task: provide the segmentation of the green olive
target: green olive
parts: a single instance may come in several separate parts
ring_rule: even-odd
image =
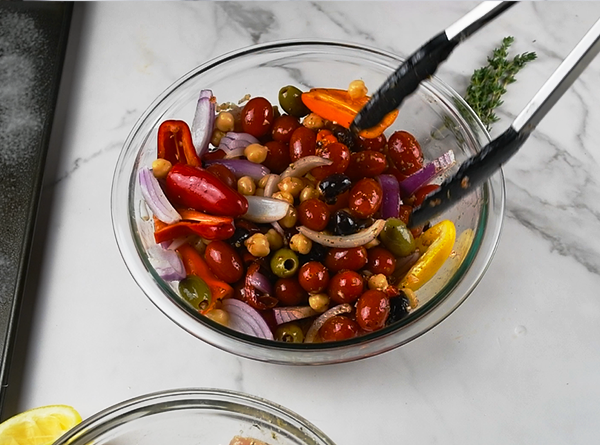
[[[398,257],[407,256],[414,252],[416,248],[415,242],[412,234],[403,221],[397,218],[389,218],[386,222],[385,226],[379,237],[381,241],[388,250]]]
[[[299,261],[295,252],[288,248],[281,248],[274,253],[270,262],[271,269],[274,274],[281,278],[287,278],[293,276],[297,271],[299,267]]]
[[[211,293],[210,289],[204,280],[194,275],[189,275],[178,284],[179,291],[182,297],[197,310],[202,310],[207,308],[211,302]]]
[[[304,340],[304,334],[301,328],[298,324],[294,323],[286,323],[277,327],[275,334],[275,339],[279,341],[291,343],[302,343]]]
[[[303,92],[294,86],[289,85],[280,89],[279,94],[279,102],[283,110],[290,115],[300,118],[308,114],[310,111],[302,101],[301,97]]]

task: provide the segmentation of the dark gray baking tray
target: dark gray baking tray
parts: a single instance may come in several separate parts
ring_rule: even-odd
[[[73,5],[69,3],[39,2],[0,2],[0,251],[0,400],[0,412],[4,402],[11,359],[13,351],[19,314],[32,241],[46,157],[67,43]]]

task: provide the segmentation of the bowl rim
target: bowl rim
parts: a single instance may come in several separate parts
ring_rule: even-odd
[[[438,325],[457,309],[479,284],[490,264],[498,245],[505,208],[505,184],[502,168],[483,186],[485,203],[480,219],[481,239],[485,241],[483,233],[489,234],[485,248],[486,255],[482,256],[483,243],[470,253],[473,260],[443,299],[411,319],[407,317],[402,326],[397,326],[388,332],[384,329],[355,339],[332,343],[308,344],[290,344],[256,338],[226,328],[209,319],[202,319],[190,308],[180,306],[163,292],[159,292],[171,305],[160,304],[151,293],[162,284],[155,279],[150,283],[147,276],[149,271],[131,262],[141,260],[139,256],[126,251],[125,243],[137,253],[138,246],[128,238],[135,237],[131,219],[125,226],[130,230],[126,233],[119,225],[124,223],[116,214],[115,207],[118,203],[119,173],[123,171],[127,148],[131,145],[142,125],[162,102],[174,91],[190,79],[216,66],[241,57],[275,49],[309,46],[357,51],[365,55],[380,57],[400,63],[405,59],[390,52],[365,45],[342,41],[318,39],[289,39],[269,42],[240,48],[209,60],[186,73],[174,82],[159,95],[144,112],[135,124],[124,144],[115,168],[111,194],[111,204],[113,228],[119,251],[131,275],[148,298],[169,318],[192,335],[218,348],[237,355],[265,362],[283,364],[327,364],[359,360],[383,353],[403,345],[419,337]],[[433,77],[421,85],[432,92],[444,94],[453,99],[468,115],[486,143],[492,139],[476,114],[457,92],[437,77]],[[388,341],[379,347],[373,347],[373,343],[390,336],[399,330],[407,334],[402,341]],[[492,200],[498,200],[495,218],[490,222],[488,209]],[[478,270],[469,285],[464,284],[476,265]],[[448,297],[461,286],[461,297],[452,300]],[[417,322],[428,326],[415,328]],[[495,191],[489,184],[495,180]],[[467,121],[460,115],[459,120]],[[475,133],[469,128],[469,134]]]
[[[157,391],[134,397],[117,403],[98,412],[87,418],[68,431],[55,441],[53,445],[82,445],[90,443],[106,432],[137,419],[162,412],[173,411],[188,408],[203,409],[211,409],[213,405],[207,406],[206,402],[219,402],[246,408],[251,408],[259,412],[267,412],[288,423],[298,423],[293,426],[296,430],[309,433],[317,438],[321,445],[336,445],[333,441],[322,431],[304,417],[285,407],[267,399],[239,391],[205,387],[188,387]],[[157,407],[168,408],[157,411]]]

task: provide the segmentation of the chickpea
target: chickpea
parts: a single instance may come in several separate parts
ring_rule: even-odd
[[[297,210],[291,204],[290,206],[287,213],[283,218],[279,220],[279,223],[282,227],[287,228],[293,228],[295,225],[297,221],[298,217]]]
[[[315,113],[309,113],[304,119],[302,123],[304,126],[310,129],[317,130],[323,128],[325,125],[325,120],[320,116]]]
[[[368,281],[368,285],[369,289],[376,290],[384,291],[388,286],[388,282],[386,276],[383,274],[375,274],[370,277]]]
[[[286,202],[293,206],[294,202],[294,197],[288,192],[277,192],[272,195],[272,198],[281,200]]]
[[[222,325],[223,325],[227,326],[229,322],[229,313],[224,310],[220,309],[213,309],[205,314],[206,316],[207,317],[216,322]]]
[[[234,130],[234,124],[235,123],[233,114],[225,111],[218,114],[215,120],[215,127],[220,131],[226,133]]]
[[[283,239],[281,235],[274,229],[269,229],[265,235],[269,243],[270,249],[277,250],[283,247]]]
[[[238,192],[244,195],[250,196],[254,194],[256,190],[256,186],[253,179],[249,176],[244,176],[239,178],[237,184],[237,188]]]
[[[310,185],[308,185],[302,189],[299,195],[299,199],[301,203],[309,199],[318,198],[319,198],[319,192],[314,186]]]
[[[298,197],[300,193],[304,187],[304,182],[302,179],[295,177],[285,177],[280,183],[279,181],[278,187],[281,192],[287,192],[291,194],[294,198]]]
[[[269,175],[263,175],[258,182],[257,186],[264,189],[266,185],[269,178]]]
[[[152,172],[154,176],[158,179],[163,179],[166,177],[172,166],[171,162],[165,159],[159,158],[152,162]]]
[[[301,254],[308,254],[312,247],[312,241],[303,234],[299,233],[292,236],[289,243],[289,247],[293,250]]]
[[[214,129],[211,138],[210,142],[213,146],[217,147],[220,143],[221,139],[225,136],[226,133],[217,129]]]
[[[368,91],[363,80],[355,80],[350,83],[348,88],[348,92],[352,100],[353,99],[358,99],[363,97],[367,95]]]
[[[316,311],[321,313],[326,311],[329,307],[330,301],[329,296],[325,293],[320,293],[316,294],[311,294],[308,299],[309,305],[312,309]]]
[[[270,251],[270,246],[269,242],[267,238],[264,234],[260,233],[256,233],[244,241],[245,246],[250,254],[257,257],[265,257],[269,255]]]
[[[244,151],[244,156],[250,161],[254,163],[261,163],[265,161],[268,153],[268,149],[264,146],[260,144],[255,143],[247,146]]]

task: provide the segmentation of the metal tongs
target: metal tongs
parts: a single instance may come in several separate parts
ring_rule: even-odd
[[[409,226],[413,227],[421,225],[446,210],[474,190],[485,181],[516,153],[542,119],[600,51],[600,20],[598,20],[515,119],[507,130],[462,164],[456,174],[444,181],[439,189],[428,196],[418,208],[414,209]],[[397,108],[405,98],[416,90],[421,82],[431,76],[459,43],[510,7],[515,2],[484,2],[425,44],[414,53],[390,76],[357,115],[350,128],[355,132],[377,125],[387,113]]]

